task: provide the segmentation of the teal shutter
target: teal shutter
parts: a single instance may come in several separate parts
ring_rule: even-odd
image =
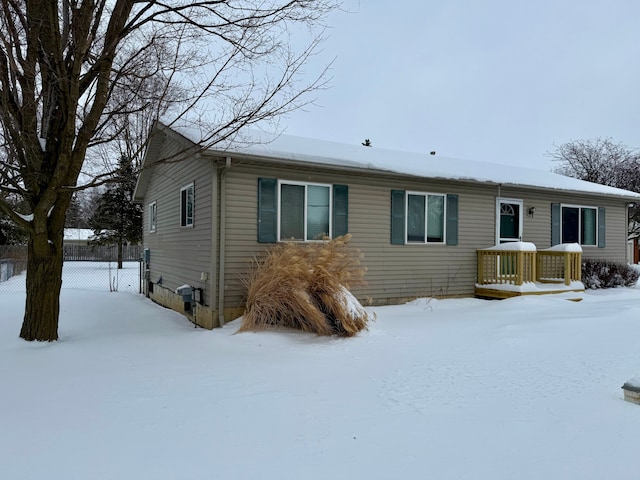
[[[553,246],[562,243],[561,238],[561,207],[559,203],[551,204],[551,245]]]
[[[458,245],[458,195],[454,194],[448,194],[446,197],[446,245]]]
[[[348,233],[348,185],[333,185],[333,238],[344,235]]]
[[[405,190],[391,190],[391,244],[398,244],[405,245]]]
[[[258,178],[258,216],[257,235],[259,243],[273,243],[277,241],[277,180],[269,178]]]
[[[605,248],[606,244],[606,232],[605,211],[605,207],[599,207],[598,210],[598,248]]]

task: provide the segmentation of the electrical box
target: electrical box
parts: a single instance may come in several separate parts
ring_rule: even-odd
[[[191,286],[186,285],[177,288],[176,293],[181,296],[184,302],[191,302],[192,300],[192,296],[193,290]]]
[[[149,248],[145,248],[143,251],[143,262],[147,265],[149,265],[150,261],[150,250]]]

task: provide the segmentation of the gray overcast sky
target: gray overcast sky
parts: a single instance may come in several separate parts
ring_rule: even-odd
[[[330,90],[318,92],[316,104],[280,120],[285,133],[355,144],[369,137],[374,147],[421,152],[437,151],[438,155],[536,167],[548,170],[554,165],[544,153],[569,140],[609,137],[632,148],[640,147],[639,129],[640,119],[640,0],[450,0],[446,1],[408,0],[393,2],[378,0],[344,0],[343,8],[354,13],[334,12],[329,19],[330,37],[309,68],[309,72],[335,57]]]

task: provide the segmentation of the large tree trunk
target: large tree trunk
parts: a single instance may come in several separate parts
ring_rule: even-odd
[[[35,239],[30,239],[28,245],[28,252],[26,282],[26,300],[25,313],[20,337],[28,341],[54,341],[58,339],[59,304],[60,291],[62,284],[62,270],[63,262],[62,235],[60,235],[60,241],[46,242],[46,246],[41,246],[37,249]]]

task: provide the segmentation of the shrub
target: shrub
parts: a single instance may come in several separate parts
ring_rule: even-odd
[[[326,242],[309,244],[287,243],[273,246],[262,259],[256,260],[243,280],[247,293],[246,310],[239,331],[260,330],[272,327],[286,327],[323,335],[352,336],[366,328],[371,316],[348,290],[352,287],[364,285],[365,267],[360,266],[361,254],[358,250],[349,247],[350,234]]]
[[[601,260],[588,259],[583,261],[582,268],[582,281],[586,289],[610,288],[620,286],[633,287],[640,276],[640,272],[632,266],[627,264]]]

